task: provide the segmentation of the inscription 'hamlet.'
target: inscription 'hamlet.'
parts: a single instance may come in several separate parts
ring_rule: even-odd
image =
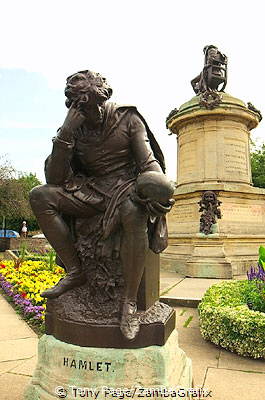
[[[101,362],[82,360],[78,359],[74,359],[66,357],[64,357],[63,360],[63,366],[65,367],[84,370],[101,372],[109,372],[112,363],[110,362]]]

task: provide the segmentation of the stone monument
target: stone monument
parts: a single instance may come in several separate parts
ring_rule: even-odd
[[[174,195],[175,205],[168,218],[169,228],[169,246],[163,255],[163,267],[193,277],[230,278],[245,273],[249,267],[257,262],[258,248],[265,240],[265,190],[252,187],[250,159],[250,131],[257,126],[261,118],[260,112],[249,102],[247,106],[240,100],[224,92],[227,78],[227,57],[214,46],[206,46],[204,50],[205,56],[205,63],[202,73],[191,81],[196,96],[171,112],[167,120],[167,128],[177,136],[177,185]]]
[[[159,146],[144,119],[134,106],[119,106],[108,101],[112,93],[112,89],[101,75],[87,70],[79,72],[68,77],[65,91],[68,113],[62,126],[53,140],[53,149],[45,164],[46,184],[33,189],[30,196],[31,205],[42,230],[57,254],[57,262],[64,267],[68,274],[53,287],[40,294],[47,298],[46,323],[46,334],[40,339],[37,367],[31,383],[25,392],[25,400],[46,400],[58,398],[74,399],[79,395],[84,398],[87,392],[100,399],[113,397],[111,391],[122,392],[129,390],[179,386],[191,388],[191,362],[178,346],[174,310],[159,301],[159,253],[167,247],[167,229],[165,216],[171,209],[174,202],[172,198],[174,190],[165,175],[164,158]]]

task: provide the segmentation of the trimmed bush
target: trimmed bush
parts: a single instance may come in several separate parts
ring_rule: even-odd
[[[265,358],[265,313],[250,309],[247,304],[250,294],[255,288],[255,283],[247,281],[229,281],[214,285],[207,290],[199,306],[199,310],[200,328],[203,338],[232,352],[235,352],[242,356],[248,356],[254,358]]]

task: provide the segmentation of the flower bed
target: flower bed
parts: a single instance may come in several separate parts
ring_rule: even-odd
[[[250,296],[256,289],[256,282],[246,281],[232,281],[224,282],[214,285],[207,290],[199,306],[200,329],[203,338],[232,352],[236,352],[240,355],[256,358],[265,358],[265,313],[248,308],[248,301]]]
[[[8,297],[18,308],[26,319],[30,320],[36,324],[41,325],[44,319],[44,315],[47,301],[40,296],[41,292],[57,283],[58,280],[65,275],[63,268],[54,265],[52,266],[45,262],[41,261],[33,261],[29,260],[17,264],[13,261],[2,261],[0,265],[0,286]]]

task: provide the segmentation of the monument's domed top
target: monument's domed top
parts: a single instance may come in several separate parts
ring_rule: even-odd
[[[166,120],[167,128],[171,130],[172,133],[177,133],[180,124],[188,119],[201,118],[210,117],[218,114],[220,118],[226,117],[234,115],[238,118],[248,119],[249,123],[249,129],[253,129],[262,118],[260,112],[250,103],[245,104],[242,100],[234,97],[227,93],[221,92],[207,92],[194,96],[188,101],[181,105],[179,109],[172,110]]]
[[[219,93],[220,96],[221,94],[221,101],[219,105],[218,103],[218,107],[225,107],[228,105],[234,105],[242,107],[247,108],[246,104],[241,100],[230,95],[231,94],[225,93]],[[197,109],[204,108],[201,104],[201,97],[202,96],[198,95],[193,97],[187,102],[186,102],[180,106],[178,113],[184,113],[190,110],[191,109]]]

